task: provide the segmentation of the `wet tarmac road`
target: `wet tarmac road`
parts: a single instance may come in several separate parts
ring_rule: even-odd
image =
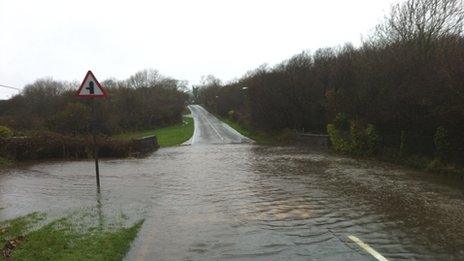
[[[105,217],[125,214],[128,224],[144,217],[145,222],[126,259],[135,260],[375,260],[347,237],[354,235],[370,245],[390,260],[412,259],[423,260],[462,260],[464,256],[464,198],[462,182],[408,170],[387,164],[345,158],[301,147],[272,147],[249,144],[208,144],[193,141],[194,145],[161,149],[146,159],[105,160],[101,165],[102,192],[99,198],[96,193],[92,161],[43,163],[2,171],[0,177],[0,220],[36,211],[44,211],[53,216],[83,208],[99,206]]]
[[[193,136],[186,144],[196,145],[215,144],[250,143],[252,140],[242,135],[226,124],[222,122],[212,115],[202,107],[198,105],[190,105],[189,108],[191,110],[194,120],[195,124],[195,128]]]

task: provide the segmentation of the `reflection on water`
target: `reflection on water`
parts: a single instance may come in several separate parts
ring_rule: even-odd
[[[403,170],[390,165],[349,159],[293,147],[264,147],[252,145],[212,145],[179,147],[160,150],[147,159],[108,160],[101,163],[101,196],[96,191],[92,161],[45,163],[13,170],[5,170],[0,175],[0,217],[4,219],[36,211],[43,211],[57,215],[96,205],[102,228],[106,217],[128,215],[125,219],[128,224],[143,218],[147,219],[128,256],[128,260],[161,260],[248,259],[298,259],[373,260],[346,238],[353,234],[372,246],[389,259],[464,259],[464,203],[463,186],[439,181],[433,176]]]

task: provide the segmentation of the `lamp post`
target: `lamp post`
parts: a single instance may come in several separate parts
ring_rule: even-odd
[[[247,94],[249,87],[245,86],[240,89],[243,91],[244,95],[244,101],[245,99],[244,103],[245,101],[246,103],[247,97],[248,99]]]

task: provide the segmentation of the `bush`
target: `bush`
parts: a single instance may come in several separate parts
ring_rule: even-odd
[[[366,130],[365,128],[366,142],[366,151],[368,155],[372,155],[378,152],[379,142],[380,144],[380,139],[375,127],[371,124],[368,124]]]
[[[403,131],[402,129],[400,138],[399,155],[401,156],[405,155],[406,145],[406,134],[404,130]]]
[[[350,125],[350,130],[349,135],[343,135],[343,131],[337,128],[335,123],[327,125],[327,132],[329,136],[330,140],[335,151],[343,153],[347,153],[359,155],[372,155],[377,153],[378,149],[379,141],[379,137],[375,128],[372,124],[368,124],[366,128],[362,128],[358,122],[352,121]],[[339,124],[338,126],[343,126]]]
[[[7,138],[11,138],[13,135],[13,131],[7,127],[5,126],[0,126],[0,138],[6,139]]]
[[[296,139],[297,135],[295,131],[288,128],[285,128],[280,134],[276,136],[276,141],[279,143],[284,144],[288,144],[292,141]]]
[[[188,95],[185,90],[185,82],[162,76],[155,71],[149,70],[137,73],[125,81],[108,80],[101,83],[109,90],[107,99],[95,101],[96,121],[99,132],[109,135],[131,130],[156,128],[181,122],[182,118],[181,113],[183,112]],[[15,130],[32,131],[47,130],[64,134],[84,135],[89,133],[92,116],[90,101],[74,98],[76,87],[73,83],[60,82],[49,79],[41,79],[25,87],[23,92],[8,100],[0,101],[0,125],[12,126]]]
[[[22,137],[7,139],[0,139],[0,157],[18,160],[32,160],[54,158],[89,158],[93,156],[93,142],[91,136],[78,137],[49,132],[37,132],[28,137]],[[99,152],[99,156],[104,157],[127,157],[134,151],[134,141],[128,141],[114,140],[107,137],[100,137],[98,140]]]
[[[448,134],[445,128],[441,126],[437,128],[437,129],[434,136],[434,143],[437,155],[437,157],[441,158],[443,160],[448,158],[449,152],[450,144],[448,140]]]
[[[231,120],[236,120],[237,116],[236,118],[236,114],[234,110],[230,110],[229,112],[228,110],[228,118]]]
[[[58,112],[47,121],[48,128],[53,131],[65,134],[75,134],[73,135],[82,134],[86,134],[90,133],[90,123],[92,119],[91,114],[91,110],[86,105],[76,102],[67,104],[63,110]]]
[[[345,140],[341,135],[340,130],[337,129],[334,124],[328,124],[327,127],[327,132],[329,136],[333,148],[336,152],[345,153],[350,153],[351,151],[351,147],[352,147],[349,141]]]
[[[435,157],[428,165],[427,163],[426,169],[427,171],[438,172],[444,172],[446,168],[446,163],[439,157]]]
[[[335,118],[333,123],[336,129],[344,131],[347,131],[351,128],[350,123],[347,117],[344,113],[338,113]]]

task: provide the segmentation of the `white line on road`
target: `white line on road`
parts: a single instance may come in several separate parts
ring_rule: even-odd
[[[222,141],[224,144],[224,139],[222,135],[221,136],[216,128],[215,128],[213,123],[209,120],[207,116],[206,115],[210,112],[208,112],[203,108],[201,106],[201,108],[204,113],[203,112],[203,117],[214,131],[216,134]]]
[[[370,254],[375,258],[380,261],[388,261],[387,259],[378,252],[355,236],[351,235],[347,237],[354,242],[364,250]]]

